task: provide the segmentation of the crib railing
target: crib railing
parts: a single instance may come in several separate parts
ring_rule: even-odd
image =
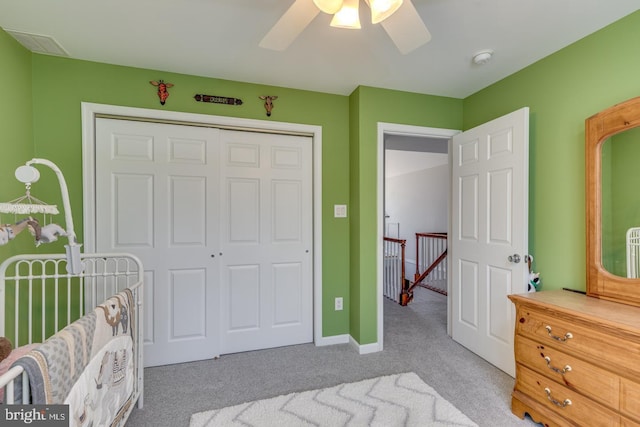
[[[388,237],[384,237],[384,255],[383,278],[383,295],[397,303],[401,303],[401,295],[404,289],[405,275],[405,252],[406,240]]]
[[[84,315],[105,299],[128,287],[143,281],[143,272],[141,262],[130,254],[81,254],[83,270],[79,275],[71,275],[66,270],[66,257],[62,254],[22,255],[9,258],[0,265],[0,306],[3,314],[0,318],[0,336],[7,336],[16,346],[36,342],[42,342],[55,333]],[[8,311],[5,316],[5,307]]]
[[[143,407],[143,320],[143,285],[144,272],[141,260],[130,254],[121,253],[105,254],[81,254],[83,270],[79,275],[70,275],[66,269],[66,258],[64,254],[19,255],[11,257],[0,263],[0,336],[8,336],[16,348],[21,345],[42,342],[98,305],[102,301],[126,288],[132,291],[136,305],[136,321],[134,357],[136,368],[136,380],[134,384],[134,394],[139,408]],[[28,378],[22,366],[15,366],[0,378],[0,389],[4,388],[4,404],[25,403],[30,402]],[[21,402],[16,402],[14,396],[14,384],[21,381],[23,393]]]

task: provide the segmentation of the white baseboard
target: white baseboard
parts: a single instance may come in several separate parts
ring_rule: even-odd
[[[357,342],[353,337],[349,336],[350,340],[350,344],[357,350],[360,355],[373,353],[378,352],[382,350],[381,346],[377,343],[374,343],[362,345]]]
[[[338,335],[326,337],[322,337],[318,340],[316,340],[315,345],[318,346],[326,346],[340,344],[344,344],[349,343],[350,335],[346,334]]]
[[[360,355],[378,352],[382,350],[381,346],[377,343],[373,343],[369,344],[361,345],[351,336],[348,334],[344,334],[342,335],[338,335],[326,337],[321,338],[315,342],[315,346],[325,346],[341,344],[350,344]]]

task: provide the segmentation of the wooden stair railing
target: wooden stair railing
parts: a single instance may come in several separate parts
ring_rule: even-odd
[[[446,245],[447,233],[416,233],[416,273],[414,277],[414,282],[409,284],[403,288],[402,294],[400,300],[401,305],[407,305],[413,298],[413,291],[417,285],[442,294],[447,295],[446,289],[442,289],[428,284],[422,284],[423,280],[446,260],[447,256],[447,250]],[[423,272],[420,272],[420,266],[430,261],[422,262],[420,261],[428,255],[423,253],[428,250],[435,254],[438,251],[442,251],[427,267]],[[432,245],[427,249],[425,239],[445,240],[443,249],[441,243]],[[423,248],[422,259],[420,248]],[[444,271],[446,281],[446,268]]]

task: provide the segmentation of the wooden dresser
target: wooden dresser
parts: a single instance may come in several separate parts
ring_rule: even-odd
[[[512,412],[522,419],[526,412],[537,422],[550,426],[640,426],[640,307],[632,306],[600,299],[569,291],[559,290],[508,296],[516,306],[515,344],[516,380],[512,398]]]

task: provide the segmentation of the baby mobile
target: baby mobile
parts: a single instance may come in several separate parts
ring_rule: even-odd
[[[68,238],[69,244],[65,246],[67,258],[67,271],[72,274],[78,274],[82,272],[82,267],[80,257],[80,249],[82,245],[77,242],[71,213],[67,185],[60,169],[50,160],[34,158],[24,165],[17,168],[15,172],[15,177],[25,184],[25,195],[5,203],[0,203],[0,213],[14,215],[14,224],[0,224],[0,245],[6,244],[26,228],[33,235],[36,247],[44,243],[55,242],[60,235]],[[60,214],[56,205],[50,205],[35,197],[31,193],[31,185],[39,180],[40,172],[32,165],[36,164],[43,165],[52,169],[57,176],[62,194],[66,223],[66,229],[51,221],[51,216]]]

